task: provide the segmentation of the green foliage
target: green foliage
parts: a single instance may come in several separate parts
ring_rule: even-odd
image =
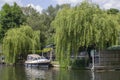
[[[0,12],[0,24],[2,28],[2,33],[1,31],[2,36],[1,37],[3,38],[6,31],[11,28],[18,27],[24,23],[22,22],[26,22],[25,21],[24,15],[20,7],[19,7],[15,2],[13,6],[10,6],[10,5],[6,3],[7,4],[4,4]]]
[[[36,30],[40,28],[40,22],[39,24],[40,20],[39,22],[40,18],[40,14],[34,9],[30,6],[28,7],[22,7],[22,10],[23,12],[26,17],[26,24],[30,26],[31,28],[32,26],[32,29]]]
[[[120,50],[120,45],[114,45],[109,47],[108,46],[107,50]]]
[[[15,63],[16,61],[16,56],[21,53],[28,53],[29,49],[30,50],[34,51],[32,52],[35,53],[35,49],[39,49],[40,47],[40,41],[39,43],[40,39],[39,40],[40,36],[39,38],[40,34],[40,31],[34,31],[28,26],[21,26],[20,28],[16,28],[10,29],[7,31],[3,40],[3,54],[4,54],[6,59],[5,59],[7,63]]]
[[[52,26],[51,23],[55,18],[58,11],[65,7],[70,7],[70,5],[69,4],[65,4],[63,5],[56,5],[54,8],[52,5],[48,6],[48,8],[43,10],[42,13],[39,13],[34,9],[30,6],[28,7],[22,7],[23,12],[26,16],[27,20],[26,19],[26,24],[33,28],[35,30],[40,30],[41,32],[40,36],[41,38],[40,37],[41,41],[40,39],[42,46],[42,47],[46,47],[44,46],[52,43],[54,43],[54,35],[55,31]]]
[[[36,30],[40,30],[41,32],[40,37],[41,41],[40,39],[41,42],[40,42],[42,46],[45,46],[47,31],[49,29],[47,24],[49,23],[48,19],[49,20],[47,15],[45,14],[41,14],[39,13],[34,9],[30,6],[28,7],[24,7],[22,8],[23,12],[25,15],[27,19],[26,20],[26,24],[30,26],[31,28],[32,26],[32,29]]]
[[[85,69],[85,68],[87,65],[88,59],[87,61],[84,59],[76,59],[72,61],[71,64],[71,68],[74,69]]]
[[[56,17],[52,24],[54,27],[56,32],[55,35],[56,53],[58,59],[61,66],[63,66],[68,67],[70,62],[70,54],[74,52],[74,56],[76,57],[78,52],[79,47],[84,46],[88,47],[89,45],[96,44],[96,46],[102,49],[106,48],[107,46],[114,45],[118,43],[119,25],[117,21],[117,17],[116,16],[108,15],[106,11],[102,10],[98,7],[98,5],[93,4],[85,2],[84,2],[79,5],[72,8],[66,7],[60,11],[59,12]]]
[[[117,9],[112,8],[106,11],[108,12],[106,13],[111,14],[115,14],[119,13],[119,10]]]
[[[2,41],[2,28],[0,24],[0,44]]]

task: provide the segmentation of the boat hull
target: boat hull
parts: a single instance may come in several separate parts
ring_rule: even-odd
[[[30,67],[34,66],[39,67],[49,67],[50,63],[49,62],[47,63],[25,63],[25,66]]]

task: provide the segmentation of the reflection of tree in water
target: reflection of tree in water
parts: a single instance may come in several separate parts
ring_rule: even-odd
[[[1,70],[0,71],[1,75],[0,73],[0,80],[27,80],[25,74],[24,70],[21,66],[17,67],[13,66],[3,66],[1,67],[0,68]]]
[[[91,71],[92,76],[91,80],[95,80],[95,72],[93,71]]]
[[[27,68],[23,66],[24,67],[20,66],[16,67],[12,66],[0,66],[0,80],[120,80],[120,71],[113,71],[99,72],[95,72],[93,73],[89,70],[73,70],[57,69],[47,69],[31,68]]]
[[[27,77],[29,80],[45,80],[45,71],[37,68],[26,67],[25,69]]]
[[[120,80],[120,71],[105,71],[103,72],[91,72],[91,80]]]
[[[84,70],[69,70],[61,69],[57,75],[57,79],[54,80],[90,80],[90,75],[88,71]]]
[[[120,80],[120,71],[106,71],[104,72],[95,72],[95,80]]]

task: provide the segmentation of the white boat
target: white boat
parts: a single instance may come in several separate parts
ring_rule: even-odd
[[[40,56],[37,54],[30,54],[27,56],[27,60],[25,62],[25,66],[38,66],[45,67],[49,67],[50,63],[50,60],[49,60],[42,56]]]

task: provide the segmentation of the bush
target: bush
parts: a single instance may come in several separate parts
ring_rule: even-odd
[[[85,69],[85,67],[86,67],[88,63],[88,58],[87,61],[84,57],[83,59],[76,59],[71,61],[71,68],[74,69]]]

